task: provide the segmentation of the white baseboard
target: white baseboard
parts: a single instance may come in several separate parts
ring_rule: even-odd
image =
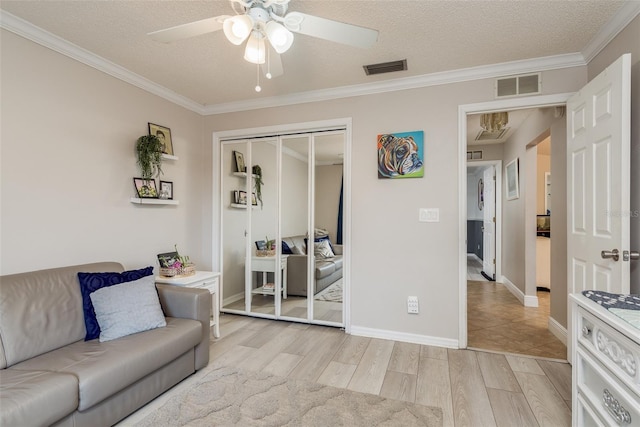
[[[226,307],[226,306],[238,301],[244,299],[244,293],[239,293],[229,297],[223,299],[222,307]]]
[[[567,329],[565,328],[558,322],[554,318],[549,317],[548,322],[548,328],[551,333],[555,336],[566,346],[567,344],[567,339],[568,335],[567,333]]]
[[[505,276],[502,276],[501,281],[508,290],[526,307],[539,307],[537,296],[527,296]]]
[[[351,329],[350,331],[352,335],[361,336],[372,338],[377,338],[402,342],[457,349],[459,348],[459,344],[458,340],[454,339],[441,338],[415,334],[387,330],[377,329],[351,325]]]
[[[467,253],[468,258],[470,256],[475,259],[475,260],[481,264],[483,263],[483,259],[482,261],[475,253]]]

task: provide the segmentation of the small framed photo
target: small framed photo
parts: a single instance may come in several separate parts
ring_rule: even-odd
[[[519,198],[519,170],[518,157],[510,162],[506,166],[506,196],[507,200],[513,200]]]
[[[133,178],[135,189],[136,187],[137,194],[139,198],[157,198],[158,194],[156,186],[155,179]]]
[[[266,241],[262,240],[260,240],[255,242],[256,248],[259,250],[266,250],[267,248],[267,246]]]
[[[233,151],[234,156],[235,160],[236,171],[239,172],[245,172],[246,170],[243,153],[242,153],[238,151]]]
[[[149,135],[154,135],[158,137],[163,144],[163,153],[170,155],[174,155],[174,152],[172,144],[171,132],[169,128],[152,123],[148,123]]]
[[[257,204],[257,199],[256,194],[254,191],[252,194],[252,204],[253,206],[257,206],[258,202]]]
[[[173,266],[175,262],[179,260],[179,257],[178,252],[168,252],[170,253],[166,253],[158,254],[157,257],[161,268],[168,268]]]
[[[173,182],[160,180],[159,183],[160,191],[159,193],[160,197],[171,200],[173,199]]]
[[[246,191],[244,191],[240,190],[239,192],[238,190],[238,199],[237,203],[242,205],[246,205],[247,203],[247,195]]]

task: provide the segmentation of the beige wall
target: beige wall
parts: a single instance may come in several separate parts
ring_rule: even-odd
[[[640,252],[640,113],[640,16],[638,16],[588,64],[588,72],[589,80],[593,79],[609,65],[622,55],[630,52],[632,56],[631,87],[631,208],[629,213],[631,226],[631,249]],[[640,261],[631,262],[632,275],[631,280],[631,293],[640,293]]]
[[[337,216],[339,207],[340,191],[343,173],[343,165],[325,165],[316,167],[316,197],[315,222],[317,227],[323,228],[329,231],[330,241],[337,242]]]
[[[174,244],[204,269],[211,264],[210,258],[203,257],[202,247],[207,237],[201,233],[203,222],[201,207],[204,200],[210,200],[210,194],[203,196],[201,184],[204,167],[202,156],[202,118],[196,114],[112,77],[6,31],[2,30],[1,64],[1,107],[2,111],[1,142],[1,274],[105,260],[119,261],[131,269],[156,264],[156,254],[173,250]],[[136,138],[147,133],[147,122],[158,123],[171,128],[175,153],[179,161],[165,161],[162,179],[174,182],[174,197],[180,201],[180,206],[141,206],[130,203],[129,198],[134,196],[132,177],[139,175],[134,150]]]
[[[457,339],[459,314],[458,275],[458,172],[456,166],[459,156],[457,144],[457,113],[459,105],[493,100],[493,79],[477,81],[275,108],[210,116],[205,118],[205,136],[220,131],[351,117],[352,121],[351,177],[352,235],[351,314],[353,326],[452,339]],[[425,130],[425,178],[402,180],[378,180],[376,168],[376,134],[396,131]],[[544,72],[545,94],[576,91],[586,80],[586,71],[581,68]],[[440,223],[418,223],[418,210],[422,207],[440,208]],[[415,294],[420,300],[421,313],[417,316],[406,314],[406,297]]]

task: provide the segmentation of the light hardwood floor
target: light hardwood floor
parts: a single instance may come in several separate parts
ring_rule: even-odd
[[[443,408],[445,426],[570,426],[571,368],[567,363],[467,350],[458,350],[348,335],[336,328],[268,320],[227,314],[221,316],[221,338],[212,340],[210,365],[219,366],[230,366],[310,381],[430,406]]]

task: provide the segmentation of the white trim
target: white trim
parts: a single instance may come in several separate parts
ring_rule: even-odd
[[[467,253],[467,257],[471,256],[475,260],[480,263],[484,262],[474,253]]]
[[[587,64],[591,62],[629,23],[640,13],[640,2],[636,1],[626,1],[619,10],[599,31],[582,50],[582,54],[584,59]]]
[[[154,94],[194,112],[204,115],[204,107],[190,99],[164,87],[115,63],[110,61],[49,32],[5,11],[0,10],[0,27],[36,43],[105,73],[148,92]]]
[[[351,326],[351,333],[352,335],[383,339],[417,344],[434,346],[457,349],[459,348],[457,340],[409,333],[379,329],[370,328],[358,326]]]
[[[526,307],[538,307],[538,296],[533,296],[525,295],[518,287],[505,276],[502,276],[500,282]]]
[[[567,347],[567,340],[568,336],[567,329],[561,325],[561,324],[551,317],[548,317],[548,328],[551,333],[557,338]]]
[[[221,308],[224,307],[235,302],[239,301],[244,299],[244,293],[240,292],[223,300],[223,305],[219,306],[221,307],[220,311],[222,312],[226,312],[226,309]],[[234,310],[234,312],[238,311],[239,310]]]

